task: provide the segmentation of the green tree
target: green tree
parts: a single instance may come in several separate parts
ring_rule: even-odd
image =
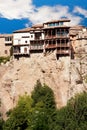
[[[58,124],[54,126],[59,128],[57,129],[60,130],[86,130],[87,128],[87,93],[83,93],[78,95],[77,95],[68,102],[67,106],[64,107],[57,111],[56,119],[55,124]]]
[[[42,85],[39,80],[38,80],[33,92],[32,91],[32,96],[31,96],[34,102],[33,105],[34,106],[41,102],[42,102],[44,108],[49,109],[55,109],[56,107],[54,96],[54,94],[52,90],[51,91],[51,87],[50,89],[46,84]]]
[[[2,113],[0,111],[0,130],[3,130],[4,121],[2,117]],[[1,98],[0,100],[0,108],[1,106]]]
[[[56,105],[55,103],[53,91],[52,92],[51,88],[49,88],[46,84],[42,85],[39,80],[38,80],[33,92],[32,93],[31,98],[32,96],[33,102],[33,108],[34,108],[33,110],[32,119],[30,124],[32,124],[31,127],[32,125],[32,130],[51,130],[51,129],[53,130],[53,122],[52,124],[54,117],[55,113],[54,115],[56,109]]]
[[[6,122],[5,123],[3,130],[86,130],[87,128],[87,94],[86,92],[81,94],[76,95],[75,97],[70,99],[65,107],[61,108],[62,109],[57,109],[55,103],[53,91],[45,84],[43,85],[39,82],[41,81],[37,81],[37,83],[35,86],[34,90],[31,95],[31,99],[26,93],[24,96],[20,97],[17,105],[14,109],[9,112],[8,113],[9,116]],[[0,130],[2,130],[2,126],[1,124],[1,128]],[[2,122],[1,123],[2,125]]]
[[[4,130],[25,130],[27,128],[28,124],[27,125],[28,119],[28,118],[31,112],[29,111],[31,111],[32,99],[27,95],[22,96],[24,97],[20,97],[17,105],[12,111],[9,116],[9,117],[4,126]]]

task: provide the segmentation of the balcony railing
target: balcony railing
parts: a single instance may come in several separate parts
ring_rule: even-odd
[[[15,55],[26,55],[30,53],[28,52],[22,52],[19,50],[14,50],[13,53]]]
[[[70,44],[60,43],[62,44],[57,44],[57,47],[70,47]]]
[[[57,50],[57,54],[69,54],[69,50]]]
[[[35,40],[42,40],[42,37],[35,37],[34,41]]]
[[[69,38],[69,37],[68,33],[67,35],[61,35],[49,36],[51,35],[45,36],[45,39],[49,39],[62,38]]]
[[[8,45],[12,45],[12,41],[5,41],[5,44]]]
[[[49,45],[45,45],[45,48],[47,49],[50,48],[48,49],[52,48],[56,48],[57,47],[56,44],[53,44]]]
[[[14,49],[13,52],[13,54],[20,54],[21,53],[20,50],[16,49]]]
[[[43,46],[30,46],[30,50],[43,50]]]
[[[45,48],[54,48],[61,47],[59,48],[64,47],[70,47],[70,45],[68,44],[49,44],[45,45]]]

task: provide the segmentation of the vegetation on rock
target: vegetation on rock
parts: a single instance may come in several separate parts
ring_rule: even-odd
[[[9,55],[8,57],[0,57],[0,64],[3,63],[5,63],[10,60],[10,59]]]
[[[14,109],[9,112],[8,113],[8,118],[5,122],[2,129],[2,127],[1,126],[0,130],[86,130],[87,128],[87,93],[85,92],[81,94],[76,95],[74,99],[73,97],[67,104],[68,105],[60,109],[57,109],[56,106],[53,92],[46,84],[42,85],[38,80],[37,83],[30,97],[26,94],[24,96],[20,97],[17,105]]]
[[[4,120],[3,121],[1,110],[0,112],[0,130],[3,130]],[[1,106],[1,98],[0,100],[0,108]]]

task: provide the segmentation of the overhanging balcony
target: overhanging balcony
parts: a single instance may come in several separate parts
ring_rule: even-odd
[[[12,41],[5,41],[5,45],[12,45]]]
[[[57,47],[63,48],[61,47],[65,48],[63,47],[68,47],[69,49],[70,45],[68,44],[47,44],[49,45],[45,45],[46,50],[47,49],[54,48],[59,48]]]
[[[43,50],[43,46],[30,46],[30,50]]]
[[[70,50],[57,50],[57,54],[69,54],[70,52]]]
[[[29,52],[22,52],[19,50],[14,50],[13,53],[14,57],[16,55],[29,55]]]
[[[65,38],[69,38],[69,35],[57,35],[53,36],[47,35],[49,36],[45,36],[45,39],[56,39],[61,38],[61,39]]]

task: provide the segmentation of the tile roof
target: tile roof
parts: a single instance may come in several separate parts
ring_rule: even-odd
[[[12,37],[14,35],[10,34],[0,34],[0,38],[8,37]]]
[[[70,27],[70,30],[74,30],[83,29],[85,27],[81,25],[77,25],[75,26]]]
[[[32,28],[25,28],[23,29],[14,31],[13,33],[18,33],[27,32],[31,31]]]
[[[43,28],[43,24],[35,24],[37,25],[33,25],[32,28]]]
[[[0,34],[0,38],[4,38],[4,35],[2,34]]]

